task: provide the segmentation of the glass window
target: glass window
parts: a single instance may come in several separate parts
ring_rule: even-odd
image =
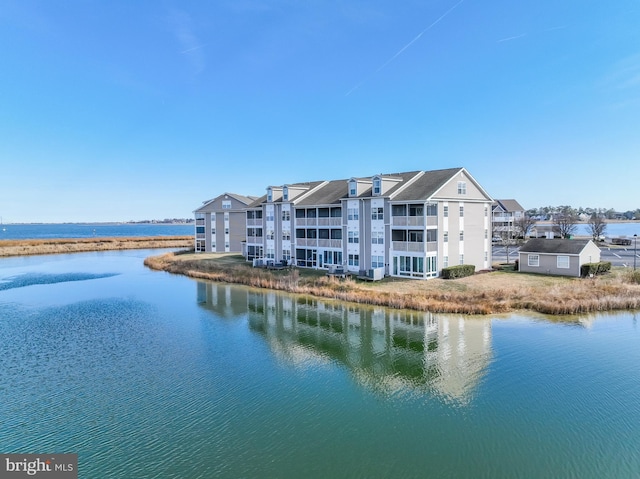
[[[395,216],[406,216],[406,205],[393,205],[392,208],[392,215]]]
[[[466,195],[466,182],[464,181],[458,181],[457,187],[457,191],[459,195]]]
[[[438,207],[437,203],[430,203],[428,204],[427,205],[427,216],[437,216],[437,213]]]
[[[409,216],[423,216],[424,210],[424,209],[423,205],[410,205],[409,208]]]
[[[459,208],[460,212],[460,217],[464,217],[464,206],[462,205],[461,204]]]
[[[372,220],[383,220],[384,218],[384,209],[381,207],[375,207],[373,208],[372,209]]]
[[[381,193],[381,179],[379,178],[375,178],[373,181],[373,194],[376,195],[380,195]]]
[[[350,181],[349,184],[349,195],[352,196],[357,196],[357,191],[356,182],[354,181]]]
[[[449,209],[448,205],[444,205],[443,208],[443,215],[445,218],[449,216]]]
[[[528,256],[528,266],[537,267],[539,266],[539,255],[535,255],[531,254],[529,255]]]
[[[561,268],[566,269],[570,267],[570,260],[569,256],[562,255],[557,257],[557,268]]]
[[[424,240],[424,232],[422,231],[409,231],[408,234],[408,241],[411,242],[423,242]]]

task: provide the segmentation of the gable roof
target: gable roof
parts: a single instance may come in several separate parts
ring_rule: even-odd
[[[292,200],[296,206],[311,205],[321,205],[340,204],[341,198],[346,197],[348,193],[348,185],[347,180],[333,180],[321,185],[307,194],[303,195],[299,201]]]
[[[403,189],[402,184],[397,187],[398,193],[394,195],[393,191],[389,193],[393,201],[427,200],[431,197],[447,183],[455,175],[464,168],[455,168],[427,171],[423,172],[412,182]],[[420,172],[412,172],[411,175],[414,176]]]
[[[296,206],[313,205],[325,205],[340,204],[341,200],[350,198],[348,188],[349,181],[354,180],[359,182],[372,183],[373,177],[397,181],[397,183],[390,186],[381,196],[387,197],[392,201],[425,201],[436,195],[458,172],[463,172],[490,201],[491,198],[463,167],[426,171],[416,171],[387,174],[379,174],[368,177],[354,177],[347,179],[343,179],[302,183],[287,184],[288,187],[304,186],[308,191],[291,200]],[[267,196],[263,195],[247,206],[251,208],[256,208],[266,202]],[[372,198],[372,187],[371,185],[354,198]],[[282,198],[278,198],[274,202],[281,202]]]
[[[580,254],[589,243],[593,241],[586,239],[582,240],[578,239],[554,239],[534,238],[536,239],[531,239],[520,248],[521,253],[561,254],[576,255]]]
[[[216,201],[222,198],[230,197],[241,203],[245,206],[247,206],[256,200],[256,197],[252,196],[247,196],[231,193],[226,192],[212,199],[204,201],[202,205],[193,212],[197,213],[202,212],[206,212],[210,211],[210,206]]]

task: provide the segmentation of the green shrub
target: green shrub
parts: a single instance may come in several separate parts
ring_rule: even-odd
[[[447,267],[442,269],[442,275],[441,275],[443,279],[453,279],[460,278],[473,275],[475,272],[475,265],[466,265],[462,264],[464,265],[459,265]]]
[[[581,276],[584,277],[595,275],[603,274],[609,272],[611,269],[611,262],[605,262],[591,263],[586,263],[581,266]]]

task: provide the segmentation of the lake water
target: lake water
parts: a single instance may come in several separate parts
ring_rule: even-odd
[[[181,236],[194,234],[194,224],[107,224],[103,223],[95,224],[73,224],[5,224],[0,227],[0,240],[69,238],[110,237],[160,236]]]
[[[78,453],[81,478],[375,478],[451,477],[456,478],[636,478],[640,476],[640,335],[635,312],[577,317],[563,324],[541,316],[465,317],[370,308],[193,280],[147,269],[141,263],[153,250],[0,258],[0,453]]]

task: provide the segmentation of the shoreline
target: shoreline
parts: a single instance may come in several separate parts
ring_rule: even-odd
[[[193,243],[193,236],[152,236],[126,237],[61,238],[43,239],[30,239],[0,240],[0,257],[22,256],[71,253],[116,250],[139,249],[174,248],[180,248],[191,247]]]
[[[437,278],[424,281],[398,278],[386,278],[378,282],[368,282],[350,278],[342,280],[326,276],[324,271],[293,268],[279,271],[253,268],[239,254],[199,254],[180,252],[147,257],[143,263],[151,269],[187,276],[195,279],[229,283],[337,300],[399,309],[472,315],[502,314],[526,311],[557,316],[640,309],[640,283],[625,268],[615,268],[608,274],[587,279],[538,275],[518,272],[496,271],[477,273],[473,276],[452,280]]]

